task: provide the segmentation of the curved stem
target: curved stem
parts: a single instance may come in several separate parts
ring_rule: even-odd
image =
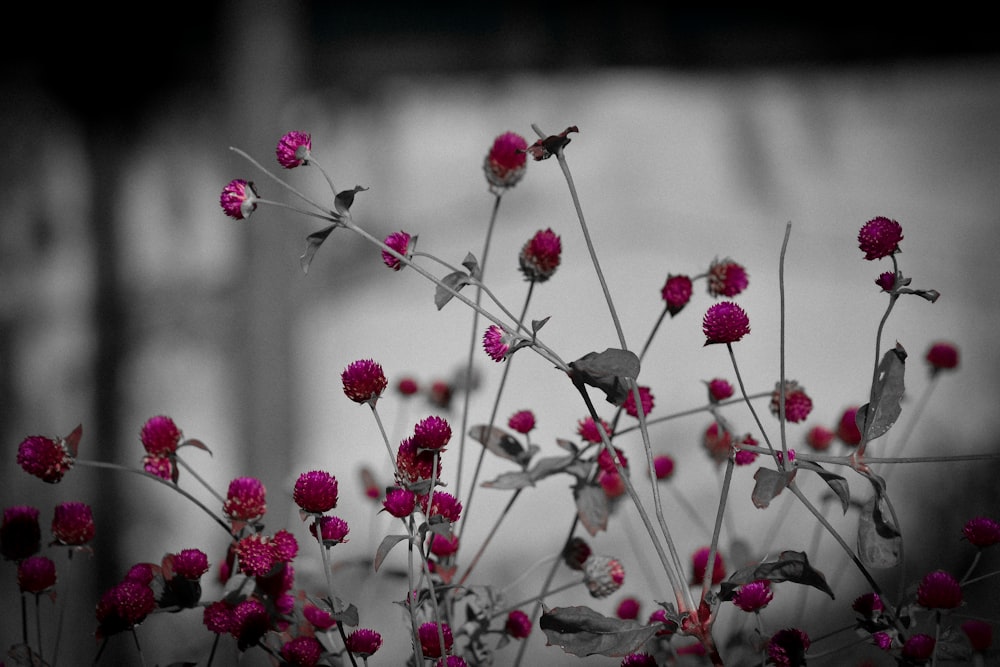
[[[230,146],[230,150],[238,154],[256,167],[280,185],[310,205],[325,213],[329,213],[329,211],[315,202],[292,186],[275,175],[247,153],[240,149]]]

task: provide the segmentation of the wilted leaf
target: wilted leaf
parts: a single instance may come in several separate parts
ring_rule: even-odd
[[[68,450],[74,459],[78,454],[79,443],[82,437],[82,424],[80,424],[68,435],[63,440]]]
[[[480,275],[480,271],[477,259],[472,253],[468,253],[462,263],[468,270],[471,277],[478,278]]]
[[[776,582],[791,582],[811,586],[827,594],[834,600],[834,593],[827,583],[824,575],[809,564],[807,556],[804,552],[790,551],[783,551],[775,561],[761,563],[755,566],[746,567],[736,571],[725,581],[720,584],[720,599],[725,600],[731,600],[736,589],[745,584],[757,580],[764,579]]]
[[[873,479],[875,492],[862,509],[859,519],[858,532],[858,555],[864,566],[878,568],[890,568],[898,564],[900,560],[901,535],[896,527],[883,514],[882,506],[885,501],[883,497],[884,486],[880,487]]]
[[[895,347],[885,353],[878,369],[878,377],[874,388],[872,402],[860,407],[856,415],[856,422],[864,437],[864,442],[869,442],[885,434],[897,420],[901,412],[901,402],[904,392],[904,382],[905,360],[908,354],[898,342]]]
[[[537,447],[527,451],[515,437],[504,430],[497,427],[490,427],[486,425],[477,425],[470,428],[469,436],[486,447],[490,451],[497,455],[517,463],[523,467],[528,464]]]
[[[609,505],[607,496],[602,487],[592,484],[579,484],[574,487],[574,497],[576,502],[578,515],[580,521],[591,536],[595,536],[598,532],[606,530],[609,513]]]
[[[387,535],[380,544],[377,550],[374,562],[374,569],[377,571],[388,554],[395,545],[401,541],[407,540],[409,536],[404,534],[405,535]]]
[[[577,360],[569,363],[571,380],[578,386],[586,384],[604,391],[608,402],[620,406],[629,394],[627,379],[635,380],[639,373],[640,365],[638,357],[630,351],[612,348],[608,348],[602,353],[591,352]]]
[[[548,457],[539,459],[531,470],[503,473],[494,480],[482,483],[483,487],[505,490],[522,488],[528,486],[533,486],[538,481],[554,474],[566,472],[580,478],[585,478],[590,466],[572,456],[562,456],[560,457]]]
[[[300,264],[304,273],[307,273],[314,256],[319,248],[324,242],[330,234],[338,225],[334,224],[307,236],[307,246],[305,252],[300,257]]]
[[[814,471],[824,480],[839,499],[841,503],[843,512],[846,513],[850,506],[850,489],[847,480],[842,476],[825,470],[817,463],[801,459],[796,462],[799,467]]]
[[[187,439],[180,443],[177,447],[187,446],[191,446],[209,453],[211,455],[211,451],[204,443],[197,439]]]
[[[754,473],[755,485],[751,498],[756,508],[765,508],[769,506],[771,500],[779,495],[782,491],[795,476],[795,469],[779,471],[761,467]]]
[[[336,211],[342,215],[346,215],[353,204],[356,192],[365,191],[369,189],[361,186],[356,186],[352,189],[342,191],[335,196],[334,204],[335,204]]]
[[[640,625],[637,621],[606,617],[586,607],[578,606],[545,610],[540,618],[539,625],[547,637],[548,645],[558,646],[566,652],[579,657],[594,655],[603,655],[611,657],[620,657],[637,651],[661,629],[660,624]]]
[[[335,612],[330,615],[341,624],[353,627],[359,625],[359,613],[357,607],[353,604],[346,605],[343,601],[335,597],[332,606]]]
[[[457,271],[447,275],[442,278],[442,283],[450,287],[456,292],[460,291],[464,286],[470,283],[471,279],[469,275],[461,271]],[[439,311],[453,298],[454,294],[443,286],[437,285],[435,293],[435,304]]]

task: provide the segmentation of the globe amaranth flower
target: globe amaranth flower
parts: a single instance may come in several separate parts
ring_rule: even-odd
[[[934,652],[936,642],[933,636],[922,633],[917,633],[907,639],[902,648],[902,657],[910,661],[925,661],[930,659]]]
[[[658,664],[655,656],[645,652],[636,652],[634,653],[630,653],[624,656],[620,665],[620,667],[657,667]]]
[[[281,137],[276,147],[276,157],[279,164],[286,169],[291,169],[307,163],[311,158],[311,138],[310,134],[298,131],[290,131]]]
[[[985,652],[991,648],[993,636],[992,625],[987,622],[975,619],[970,619],[963,622],[960,627],[967,637],[973,650],[979,652]]]
[[[436,416],[430,416],[421,420],[415,425],[413,439],[418,448],[423,449],[441,451],[448,443],[452,435],[452,430],[447,420]]]
[[[655,456],[653,460],[654,473],[657,480],[666,480],[673,476],[675,468],[675,461],[671,456],[663,454]]]
[[[257,645],[260,640],[270,629],[271,621],[266,607],[262,601],[254,597],[249,597],[236,604],[233,610],[233,624],[229,633],[237,639],[238,648],[242,651],[249,647]]]
[[[209,562],[206,554],[198,549],[194,548],[192,549],[185,549],[174,555],[172,560],[174,573],[178,576],[188,580],[196,581],[209,569]]]
[[[708,560],[710,553],[710,547],[702,547],[695,551],[692,557],[692,574],[691,585],[701,585],[704,581]],[[726,569],[721,554],[716,551],[711,582],[712,586],[719,583],[726,577]]]
[[[893,636],[887,632],[883,631],[876,631],[871,634],[872,643],[880,649],[884,651],[888,651],[892,649],[893,641]]]
[[[720,402],[733,396],[734,392],[734,388],[732,384],[726,380],[721,378],[715,378],[706,383],[709,394],[709,400],[714,403]]]
[[[616,559],[595,554],[589,556],[583,565],[584,581],[592,597],[597,598],[606,598],[621,588],[624,582],[625,574],[623,565]]]
[[[17,581],[21,592],[39,594],[50,589],[55,585],[57,578],[55,563],[45,556],[36,555],[24,559],[19,562],[17,568]]]
[[[856,446],[861,442],[862,436],[860,429],[857,424],[856,418],[859,406],[852,406],[845,409],[838,424],[836,433],[838,438],[845,444],[851,446]]]
[[[401,442],[397,450],[396,465],[399,477],[398,481],[405,486],[418,485],[431,479],[432,475],[436,479],[440,479],[441,473],[441,460],[433,451],[420,449],[412,438],[407,438]],[[433,466],[437,458],[437,468]]]
[[[773,598],[773,594],[770,586],[771,582],[766,579],[761,579],[744,584],[737,589],[733,596],[732,601],[735,605],[744,611],[749,612],[756,612],[768,605]]]
[[[156,577],[162,573],[161,568],[153,563],[142,562],[137,563],[130,567],[123,579],[126,581],[131,581],[145,585],[150,585]]]
[[[575,536],[569,539],[563,549],[562,556],[563,560],[570,569],[577,570],[584,570],[584,565],[591,556],[592,550],[585,540]]]
[[[796,423],[806,420],[812,408],[812,401],[803,388],[795,381],[786,380],[784,384],[785,396],[785,417],[788,422]],[[775,417],[780,417],[781,382],[777,382],[771,397],[770,410]]]
[[[234,179],[224,187],[220,196],[220,205],[226,215],[237,220],[247,219],[256,209],[259,198],[254,183],[243,179]]]
[[[677,623],[668,617],[665,609],[660,608],[653,611],[650,615],[647,622],[648,625],[659,624],[665,626],[658,630],[656,636],[668,636],[674,634],[677,628]]]
[[[142,622],[156,607],[155,595],[152,589],[147,585],[126,579],[106,590],[97,604],[95,613],[98,624],[97,636],[99,639],[132,629],[136,625]]]
[[[859,229],[858,240],[860,249],[865,253],[865,260],[875,260],[890,256],[900,251],[898,245],[903,238],[902,230],[899,223],[886,217],[879,216],[868,221]]]
[[[36,435],[25,438],[18,447],[17,460],[19,466],[25,471],[48,483],[57,483],[73,465],[75,458],[63,441]]]
[[[587,417],[578,421],[577,428],[577,433],[585,442],[598,443],[602,442],[601,434],[595,422],[592,417]],[[611,425],[602,419],[600,424],[605,434],[610,438],[612,435],[612,430]]]
[[[521,410],[511,415],[508,421],[508,427],[518,433],[526,435],[535,428],[536,422],[534,413],[530,410]]]
[[[607,448],[602,448],[597,457],[597,462],[602,471],[616,473],[617,468],[613,459]],[[615,446],[615,457],[622,468],[628,470],[628,461],[624,452]]]
[[[460,517],[462,509],[462,504],[452,494],[441,491],[435,491],[434,493],[418,497],[418,501],[423,512],[430,519],[433,517],[441,517],[453,523],[457,522]],[[428,498],[433,495],[429,509],[428,508]]]
[[[365,658],[369,657],[378,651],[383,642],[382,636],[377,632],[371,629],[365,628],[359,628],[351,633],[347,638],[345,644],[348,650],[353,654],[360,657]]]
[[[732,436],[729,432],[721,428],[717,422],[713,422],[707,427],[703,437],[703,446],[707,451],[712,459],[716,464],[720,464],[728,460],[733,445]]]
[[[806,443],[816,451],[826,451],[830,446],[835,436],[834,432],[823,426],[817,425],[810,428],[806,435]]]
[[[720,261],[715,259],[710,265],[707,276],[708,280],[708,291],[711,296],[716,297],[722,296],[733,297],[745,290],[748,285],[748,277],[744,267],[728,258]]]
[[[360,404],[369,403],[372,407],[388,385],[381,365],[370,359],[363,359],[350,363],[341,375],[344,392],[349,399]]]
[[[936,342],[929,348],[925,358],[930,366],[932,375],[943,370],[951,370],[957,368],[959,361],[959,353],[956,346],[948,342]]]
[[[549,228],[538,232],[522,247],[519,257],[520,270],[528,281],[539,282],[545,282],[554,274],[560,263],[562,246],[560,237]]]
[[[620,474],[616,471],[606,471],[602,470],[598,475],[597,480],[602,489],[609,500],[614,500],[624,495],[627,490],[625,483]]]
[[[706,312],[703,319],[703,331],[706,337],[705,345],[723,343],[731,343],[739,341],[750,332],[749,320],[747,315],[741,307],[733,302],[726,301],[712,305]]]
[[[298,543],[293,534],[284,529],[280,529],[272,536],[271,541],[275,552],[275,556],[280,562],[289,563],[294,559],[298,552]]]
[[[320,642],[314,636],[302,635],[285,642],[282,646],[280,652],[284,665],[291,667],[314,667],[319,661],[323,653],[323,648]]]
[[[224,599],[208,604],[204,609],[202,622],[208,630],[217,634],[226,634],[231,632],[235,621],[233,610],[234,606]]]
[[[303,604],[302,611],[304,618],[316,629],[322,631],[332,628],[337,622],[330,612],[317,606],[311,602],[308,601]]]
[[[75,546],[83,545],[92,540],[95,534],[95,526],[91,507],[85,503],[79,502],[65,502],[55,506],[51,529],[54,537],[57,542],[64,545]]]
[[[403,396],[406,397],[414,395],[419,392],[420,388],[416,380],[411,377],[404,377],[399,380],[396,386],[397,391]]]
[[[532,628],[532,623],[530,617],[524,612],[520,610],[513,610],[508,615],[505,625],[505,630],[510,637],[517,639],[525,639],[530,635]]]
[[[984,516],[980,516],[969,520],[962,529],[963,535],[970,544],[979,548],[985,548],[1000,543],[1000,523],[992,518]]]
[[[235,553],[238,559],[238,570],[247,576],[260,577],[266,576],[279,561],[276,557],[275,550],[268,536],[261,534],[251,534],[240,539],[235,546]]]
[[[140,439],[147,453],[156,456],[162,456],[175,453],[181,441],[182,434],[172,419],[166,416],[154,416],[147,420],[142,427],[140,433]]]
[[[490,325],[483,334],[483,345],[484,349],[491,359],[497,362],[501,362],[506,360],[517,337],[507,332],[496,325]]]
[[[617,606],[615,612],[617,617],[624,620],[632,620],[638,617],[640,610],[640,602],[634,597],[629,596],[621,600]]]
[[[411,490],[402,488],[393,488],[387,492],[382,504],[385,510],[395,517],[402,518],[409,516],[414,510],[416,506],[416,496]]]
[[[331,546],[349,541],[346,537],[349,532],[349,526],[347,522],[339,517],[331,516],[324,516],[318,518],[323,544],[326,546]],[[316,521],[309,526],[310,533],[315,537],[316,535]]]
[[[852,604],[852,609],[863,617],[868,620],[873,620],[884,611],[885,607],[878,593],[870,592],[857,597]]]
[[[679,313],[689,301],[692,295],[692,280],[686,275],[677,275],[669,274],[661,291],[662,298],[666,303],[667,310],[672,317]]]
[[[638,387],[643,414],[645,416],[649,415],[654,405],[654,398],[649,387],[643,386]],[[630,390],[627,394],[622,406],[627,414],[638,419],[638,412],[635,400],[634,393]]]
[[[28,505],[19,505],[5,508],[3,514],[3,519],[0,525],[0,552],[6,560],[21,560],[31,556],[38,552],[41,547],[41,533],[39,521],[39,511],[36,507]]]
[[[885,292],[891,292],[896,284],[896,276],[895,272],[882,272],[875,281],[875,284],[881,288]]]
[[[797,628],[787,628],[778,631],[771,637],[767,645],[768,663],[781,667],[799,667],[806,664],[805,654],[810,645],[810,639],[805,632]]]
[[[734,464],[738,466],[746,466],[752,464],[757,458],[759,453],[741,448],[738,448],[733,457]]]
[[[514,187],[523,177],[526,170],[527,154],[527,141],[519,134],[512,132],[507,132],[496,137],[484,161],[483,169],[491,190],[495,192],[500,192],[504,189]]]
[[[424,622],[418,629],[418,636],[424,657],[435,658],[441,657],[451,651],[453,644],[453,636],[450,626],[446,623],[441,623],[440,627],[436,622]],[[442,647],[441,640],[443,636],[444,645]]]
[[[292,498],[302,511],[315,514],[321,514],[336,507],[338,499],[338,481],[334,476],[324,471],[314,470],[300,474],[295,484]]]
[[[436,533],[431,536],[430,548],[430,552],[441,559],[457,553],[460,545],[460,540],[456,535],[450,534],[447,536]]]
[[[266,512],[266,490],[264,485],[259,479],[252,477],[238,477],[231,481],[228,488],[227,498],[223,506],[223,511],[231,520],[242,521],[251,521],[261,518]]]
[[[384,244],[400,255],[409,258],[411,238],[415,245],[416,238],[403,231],[399,231],[388,235],[384,240]],[[403,262],[391,253],[385,250],[380,253],[384,264],[395,271],[401,270],[404,266]]]
[[[179,474],[179,470],[175,464],[173,455],[154,455],[146,454],[142,460],[142,467],[145,472],[164,480],[171,481],[176,481]]]
[[[943,570],[936,570],[925,575],[918,586],[917,593],[917,602],[920,606],[930,609],[954,609],[962,604],[962,592],[958,580],[949,573]]]

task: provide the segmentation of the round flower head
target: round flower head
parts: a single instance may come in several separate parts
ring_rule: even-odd
[[[731,343],[739,341],[744,336],[750,333],[750,329],[748,316],[742,308],[733,302],[726,301],[715,304],[708,309],[703,318],[703,331],[706,337],[705,345],[721,343]]]
[[[903,238],[901,226],[898,222],[885,217],[879,216],[870,220],[863,225],[859,231],[858,236],[859,247],[865,253],[865,260],[875,260],[890,256],[900,251],[898,245]]]
[[[420,388],[416,380],[410,377],[404,377],[398,381],[396,388],[399,393],[404,396],[411,396],[416,394],[419,392]]]
[[[712,422],[707,428],[703,437],[703,446],[708,452],[713,461],[717,464],[721,464],[729,458],[733,443],[731,434],[720,427],[717,422]]]
[[[497,325],[491,325],[485,332],[483,336],[483,346],[485,351],[494,361],[499,362],[505,361],[510,351],[510,346],[513,341],[513,336],[507,333]]]
[[[281,137],[276,148],[276,154],[277,160],[282,167],[289,169],[308,163],[311,158],[311,138],[310,134],[292,130]]]
[[[241,477],[231,480],[228,489],[227,497],[222,510],[231,520],[244,521],[250,521],[261,518],[266,512],[266,490],[263,484],[259,479],[252,477]]]
[[[568,541],[563,550],[562,555],[564,561],[567,566],[574,570],[584,570],[584,565],[591,556],[592,552],[590,547],[584,539],[577,537],[573,537]]]
[[[440,634],[438,624],[433,622],[425,622],[418,629],[418,635],[424,657],[436,658],[441,657],[450,651],[453,645],[453,636],[450,627],[447,623],[441,623],[440,628]],[[444,646],[441,645],[441,638],[439,634],[443,636]]]
[[[887,651],[891,650],[893,642],[893,636],[886,632],[882,631],[872,632],[871,639],[872,637],[872,643],[883,651]]]
[[[616,471],[607,472],[602,470],[598,475],[597,481],[603,490],[607,498],[613,500],[620,497],[626,493],[627,489],[621,475]]]
[[[336,623],[336,619],[326,610],[319,607],[312,603],[307,601],[303,606],[302,610],[304,618],[316,629],[322,631],[332,628]]]
[[[253,182],[242,179],[234,179],[224,187],[220,196],[220,204],[225,214],[237,220],[242,220],[250,217],[257,207],[258,195]]]
[[[550,229],[538,231],[522,248],[519,257],[520,269],[527,280],[537,282],[545,282],[554,274],[560,263],[561,247],[561,238]]]
[[[453,523],[457,522],[460,517],[462,509],[462,504],[452,494],[441,491],[437,491],[433,493],[433,499],[428,510],[427,503],[429,494],[418,498],[421,509],[428,518],[439,516]]]
[[[409,252],[411,237],[408,233],[401,231],[388,235],[384,240],[385,245],[404,257],[409,257]],[[404,265],[401,260],[389,252],[384,250],[381,253],[382,259],[385,265],[393,270],[398,271],[402,269]]]
[[[319,641],[314,636],[302,635],[290,640],[283,644],[280,651],[283,663],[289,667],[312,667],[316,665],[322,656],[323,648]]]
[[[806,435],[806,443],[816,451],[826,451],[830,446],[835,436],[834,432],[824,426],[818,425],[811,428]]]
[[[412,438],[407,438],[401,442],[397,450],[396,463],[399,475],[399,483],[406,485],[413,485],[430,480],[433,473],[434,479],[440,479],[441,471],[441,462],[439,456],[436,469],[434,465],[435,456],[434,452],[420,449]]]
[[[203,613],[203,623],[208,630],[217,634],[231,633],[235,621],[232,606],[224,600],[220,600],[211,603],[206,606]]]
[[[668,455],[657,455],[653,460],[655,476],[657,480],[664,480],[669,479],[673,475],[675,468],[675,463],[672,457]]]
[[[452,430],[447,420],[436,416],[430,416],[415,424],[413,439],[417,446],[422,449],[437,450],[442,450],[448,443],[452,435]]]
[[[85,503],[79,502],[64,502],[55,507],[51,529],[54,537],[59,544],[76,546],[85,544],[94,538],[95,528],[91,507]]]
[[[960,627],[966,635],[973,650],[979,652],[984,652],[990,649],[992,642],[992,627],[990,623],[984,621],[973,619],[962,622]]]
[[[33,555],[39,551],[41,546],[41,534],[40,525],[38,520],[39,510],[33,506],[25,505],[4,508],[2,524],[0,528],[0,552],[6,560],[21,560]]]
[[[527,434],[534,429],[536,424],[534,413],[530,410],[522,410],[513,414],[508,421],[508,426],[517,433]]]
[[[329,516],[323,516],[318,519],[322,537],[322,541],[325,546],[331,546],[349,541],[345,538],[349,532],[349,527],[347,522],[339,517]],[[309,528],[311,534],[316,537],[316,523],[312,523]]]
[[[668,636],[673,634],[677,628],[676,622],[669,618],[665,609],[660,608],[653,611],[650,615],[647,622],[648,625],[658,624],[666,626],[656,632],[657,636]]]
[[[345,644],[347,648],[351,653],[364,659],[376,653],[382,645],[382,636],[376,631],[366,628],[359,628],[351,633],[347,638]]]
[[[597,457],[597,462],[602,471],[616,473],[617,469],[615,463],[607,449],[602,449]],[[616,447],[615,449],[616,459],[623,469],[628,470],[628,461],[626,456],[622,450]]]
[[[965,538],[974,546],[981,548],[988,547],[1000,543],[1000,522],[989,517],[981,516],[969,520],[964,526],[962,531]]]
[[[638,617],[640,609],[640,603],[635,597],[626,597],[620,601],[616,609],[616,616],[621,619],[626,620],[632,620]]]
[[[274,535],[271,540],[272,546],[274,548],[276,559],[285,563],[289,563],[294,559],[298,552],[298,543],[293,534],[286,530],[280,528]]]
[[[864,594],[856,598],[852,604],[852,609],[863,617],[868,620],[872,620],[883,611],[885,608],[880,596],[873,592]]]
[[[38,594],[50,589],[55,585],[57,579],[55,563],[45,556],[32,556],[19,562],[17,569],[17,580],[19,588],[22,592]]]
[[[95,613],[98,623],[97,637],[101,638],[131,629],[145,619],[156,607],[155,594],[149,586],[130,580],[124,580],[106,591],[98,602]]]
[[[721,261],[715,259],[708,269],[708,291],[711,296],[716,297],[722,296],[733,297],[745,290],[748,284],[748,276],[743,266],[727,258]]]
[[[530,617],[524,612],[520,610],[513,610],[508,615],[505,625],[505,630],[510,637],[517,639],[523,639],[529,637],[532,627],[532,623]]]
[[[714,403],[730,398],[734,393],[734,388],[732,384],[726,380],[721,378],[715,378],[707,383],[709,395],[709,400]]]
[[[400,488],[395,488],[388,491],[383,502],[383,506],[393,517],[402,518],[409,516],[414,510],[416,506],[416,495],[408,489]]]
[[[806,420],[812,408],[812,401],[803,388],[795,381],[785,381],[785,416],[787,421],[796,423]],[[781,382],[775,384],[775,389],[772,394],[770,405],[770,410],[776,417],[780,417],[780,406]]]
[[[918,633],[913,635],[907,639],[902,648],[902,656],[911,662],[922,662],[930,659],[934,651],[936,642],[933,636],[922,633]]]
[[[484,172],[492,192],[500,192],[504,189],[515,186],[522,178],[525,172],[527,156],[526,152],[527,142],[522,136],[513,132],[506,132],[496,138],[484,162]]]
[[[184,549],[173,557],[173,568],[175,573],[182,578],[194,581],[199,579],[209,568],[209,562],[206,554],[198,549]]]
[[[837,437],[845,444],[851,446],[857,446],[861,441],[862,435],[856,421],[858,406],[853,406],[846,409],[843,413],[837,428]]]
[[[469,666],[466,660],[460,656],[452,655],[439,658],[434,664],[434,667],[469,667]]]
[[[740,448],[738,448],[733,458],[735,465],[740,466],[744,466],[752,464],[758,456],[757,452],[752,451]]]
[[[894,272],[884,272],[875,280],[875,284],[881,288],[884,292],[891,292],[895,285],[896,281],[896,276]]]
[[[739,587],[733,596],[732,600],[735,605],[744,611],[749,612],[756,612],[767,606],[773,598],[773,594],[770,589],[770,581],[765,579],[750,582]]]
[[[804,632],[796,628],[788,628],[776,632],[770,639],[767,646],[768,662],[779,667],[796,667],[806,664],[805,654],[810,645],[809,636]]]
[[[601,435],[599,430],[592,417],[586,417],[578,422],[577,433],[585,442],[598,443],[602,442]],[[602,419],[601,424],[605,434],[610,438],[612,434],[612,429],[610,425]]]
[[[701,585],[704,581],[708,560],[710,553],[710,547],[702,547],[695,551],[692,557],[692,585]],[[713,569],[711,584],[714,585],[719,583],[725,578],[726,574],[725,566],[720,553],[716,552]]]
[[[237,604],[233,611],[234,622],[230,633],[237,639],[238,647],[242,650],[257,644],[270,628],[270,619],[267,609],[262,601],[256,598],[246,598]]]
[[[334,476],[324,471],[315,470],[303,473],[298,477],[294,487],[293,496],[294,502],[305,512],[316,514],[321,514],[336,507],[338,499],[338,482]]]
[[[268,574],[277,563],[275,551],[270,540],[266,535],[258,534],[252,534],[240,539],[235,546],[235,552],[239,562],[239,571],[249,576],[262,577]]]
[[[149,474],[168,481],[173,480],[175,475],[180,471],[175,467],[172,455],[154,455],[146,454],[142,460],[142,466],[144,471]]]
[[[388,384],[381,365],[370,359],[364,359],[353,362],[342,372],[341,377],[345,394],[350,400],[360,404],[368,403],[373,406]]]
[[[954,609],[962,604],[962,592],[958,581],[948,572],[941,570],[936,570],[924,576],[917,589],[917,602],[920,606],[930,609]]]
[[[624,656],[620,665],[622,667],[657,667],[658,664],[655,657],[649,653],[641,652],[639,653],[630,653]]]
[[[931,373],[934,374],[942,370],[949,370],[954,369],[958,366],[959,360],[959,355],[957,347],[950,343],[946,342],[937,342],[930,347],[926,355],[926,360],[931,368]]]
[[[446,536],[440,534],[434,533],[431,538],[430,549],[431,553],[440,558],[442,558],[453,555],[458,551],[460,544],[459,538],[453,534]]]
[[[17,460],[19,466],[25,471],[48,483],[58,483],[74,463],[74,457],[65,445],[60,441],[42,436],[29,436],[22,441],[18,447]]]
[[[592,597],[597,598],[605,598],[617,591],[624,584],[625,573],[622,564],[617,559],[598,555],[590,555],[583,566],[585,583]]]
[[[679,313],[689,301],[692,295],[692,281],[687,275],[675,275],[669,274],[660,294],[666,303],[667,310],[672,317]]]
[[[182,435],[173,420],[166,416],[154,416],[147,420],[140,432],[140,439],[147,453],[151,455],[161,456],[174,453],[180,443]]]
[[[649,415],[654,405],[654,397],[651,393],[649,387],[639,386],[638,389],[643,413],[644,417]],[[633,391],[628,391],[627,395],[623,403],[623,407],[627,414],[638,419],[638,412]]]

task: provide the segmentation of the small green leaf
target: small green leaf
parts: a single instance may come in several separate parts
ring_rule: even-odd
[[[385,558],[394,546],[401,541],[409,539],[408,535],[402,534],[404,535],[387,535],[380,544],[377,550],[374,562],[374,570],[378,571]]]
[[[756,481],[751,498],[756,508],[767,508],[773,498],[778,496],[781,492],[795,476],[795,469],[780,471],[762,467],[755,472],[754,477]]]
[[[612,657],[620,657],[637,651],[662,628],[660,624],[640,625],[637,621],[606,617],[584,606],[546,609],[539,620],[539,625],[546,636],[548,644],[558,646],[568,653],[580,657],[592,655],[602,655]]]
[[[625,400],[629,391],[627,379],[636,380],[640,370],[640,362],[635,354],[626,350],[610,348],[601,353],[591,352],[577,360],[569,363],[571,380],[578,386],[586,384],[604,391],[607,401],[620,407]]]

